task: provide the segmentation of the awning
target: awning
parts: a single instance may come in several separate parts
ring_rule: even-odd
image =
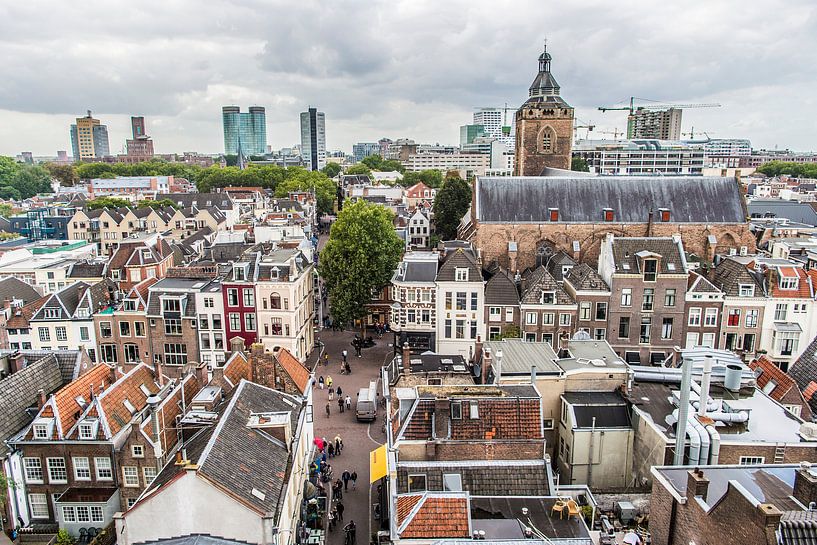
[[[783,332],[802,333],[802,327],[798,323],[778,322],[774,322],[773,327],[776,332]]]

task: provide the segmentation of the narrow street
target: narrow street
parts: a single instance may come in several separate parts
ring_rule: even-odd
[[[315,436],[325,438],[330,441],[337,435],[341,436],[344,446],[341,455],[330,460],[334,479],[340,478],[344,470],[358,473],[356,490],[350,487],[341,500],[345,508],[342,522],[330,533],[327,541],[327,545],[344,545],[343,525],[354,519],[357,527],[356,544],[367,545],[371,534],[377,531],[370,502],[369,467],[369,452],[386,441],[382,431],[383,411],[378,407],[378,419],[371,423],[357,422],[354,407],[359,389],[368,387],[370,381],[378,379],[384,360],[392,351],[390,344],[391,335],[384,335],[382,339],[375,338],[376,345],[372,348],[362,350],[362,358],[355,357],[351,343],[355,332],[348,330],[342,332],[329,329],[320,332],[320,337],[330,358],[328,366],[319,365],[314,369],[316,381],[322,376],[326,379],[331,375],[334,389],[341,388],[344,396],[349,395],[352,400],[352,410],[340,413],[336,394],[330,403],[330,416],[327,417],[325,408],[328,401],[328,387],[321,390],[316,385],[314,393]],[[340,375],[341,354],[344,349],[348,351],[352,375]]]

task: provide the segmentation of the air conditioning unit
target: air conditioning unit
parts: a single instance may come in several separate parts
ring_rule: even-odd
[[[747,246],[741,246],[740,249],[740,254],[741,256],[745,256],[748,254],[748,250]]]
[[[734,256],[737,255],[737,250],[734,248],[730,248],[729,250],[729,254],[730,256]]]

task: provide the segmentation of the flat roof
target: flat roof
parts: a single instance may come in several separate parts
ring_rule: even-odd
[[[556,514],[552,514],[552,509],[557,499],[553,497],[496,497],[472,496],[470,503],[471,524],[473,531],[485,531],[486,540],[506,539],[525,539],[524,527],[530,525],[550,539],[586,539],[590,542],[589,532],[583,521],[567,517],[561,518]],[[522,513],[523,507],[528,509],[527,516]]]
[[[555,362],[557,356],[551,345],[545,342],[526,342],[521,339],[507,338],[500,341],[489,341],[484,343],[484,348],[490,349],[493,362],[494,371],[498,371],[498,352],[502,350],[501,375],[530,375],[531,367],[535,367],[537,374],[561,374],[562,370]]]
[[[624,370],[627,369],[627,365],[616,353],[606,341],[592,340],[570,340],[568,346],[571,358],[556,359],[556,365],[568,372],[573,370],[585,368],[612,368]]]

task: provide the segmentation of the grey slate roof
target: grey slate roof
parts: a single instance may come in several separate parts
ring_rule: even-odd
[[[77,262],[72,265],[69,271],[68,277],[73,278],[100,278],[104,276],[106,266],[106,262],[91,262],[87,261],[85,262]]]
[[[399,462],[397,470],[397,488],[399,493],[408,493],[408,474],[426,474],[426,489],[430,491],[444,491],[443,476],[447,474],[460,474],[462,481],[462,489],[475,496],[546,496],[550,494],[547,469],[543,461],[513,460],[509,461],[497,460],[470,460],[466,462]]]
[[[438,262],[434,261],[419,261],[405,260],[398,269],[395,275],[395,280],[402,282],[414,282],[433,283],[437,275],[437,270]]]
[[[573,299],[543,266],[541,266],[529,273],[523,282],[523,288],[520,300],[522,304],[541,304],[541,297],[543,292],[555,292],[555,297],[554,302],[548,304],[563,305],[570,305],[574,303]]]
[[[563,281],[563,271],[565,267],[570,268],[576,266],[576,261],[563,251],[559,251],[546,261],[546,266],[551,275],[558,281]]]
[[[751,200],[747,205],[748,210],[750,217],[766,218],[764,217],[786,218],[794,222],[802,223],[813,226],[817,226],[817,211],[808,203],[802,203],[795,201],[788,201],[776,199]]]
[[[671,238],[656,237],[644,238],[615,237],[613,241],[613,254],[617,273],[636,274],[641,273],[639,260],[637,254],[641,252],[649,252],[661,256],[659,274],[685,274],[684,258],[678,244]]]
[[[748,269],[745,265],[731,258],[725,258],[712,271],[710,277],[711,282],[728,296],[739,296],[739,286],[743,284],[755,285],[755,297],[762,297],[765,293],[765,283],[763,275],[756,271]]]
[[[536,368],[537,373],[558,375],[562,374],[562,369],[555,362],[557,355],[549,343],[528,342],[515,338],[507,338],[500,341],[488,341],[484,342],[484,348],[490,349],[493,355],[495,369],[497,365],[496,355],[500,349],[502,353],[502,375],[530,375],[532,365]]]
[[[7,451],[6,440],[29,424],[33,419],[33,414],[29,415],[26,409],[37,403],[38,390],[42,388],[46,395],[54,392],[72,379],[66,380],[61,370],[57,358],[50,352],[47,357],[40,358],[30,365],[0,381],[0,405],[3,409],[0,413],[0,455],[5,455]]]
[[[565,278],[576,290],[593,291],[610,291],[610,288],[597,272],[585,262],[570,269]]]
[[[158,195],[157,199],[161,200],[165,198],[170,199],[182,208],[187,208],[193,206],[200,208],[206,208],[211,206],[215,206],[221,210],[232,210],[234,206],[233,202],[228,193],[175,193]]]
[[[817,336],[809,344],[794,364],[790,366],[787,373],[797,384],[809,406],[813,414],[817,414],[817,385],[811,386],[813,384],[817,383]]]
[[[688,293],[718,293],[721,291],[716,287],[705,277],[693,271],[690,270],[688,282]]]
[[[290,459],[287,447],[267,434],[251,429],[247,425],[251,413],[290,412],[293,438],[297,430],[299,416],[302,409],[302,399],[242,379],[230,403],[198,461],[198,471],[211,480],[229,489],[233,495],[262,513],[271,512],[279,515],[282,486],[282,474],[285,480],[293,476],[288,474]],[[251,493],[253,488],[263,493],[264,500]]]
[[[482,278],[480,269],[477,265],[475,256],[470,248],[457,248],[448,252],[437,273],[437,282],[452,282],[456,280],[456,268],[467,268],[469,272],[468,281],[473,282],[478,281]]]
[[[745,223],[747,214],[739,186],[734,178],[679,176],[636,176],[578,177],[479,177],[476,182],[476,219],[481,222],[514,223],[545,223],[550,221],[549,208],[559,208],[559,221],[563,223],[601,223],[603,219],[603,208],[610,208],[614,211],[615,223],[647,223],[650,211],[654,212],[654,221],[658,221],[658,208],[670,209],[671,221],[677,223]]]
[[[519,294],[516,284],[506,271],[499,269],[488,281],[485,288],[485,306],[497,305],[514,306],[519,306]]]
[[[185,536],[146,542],[142,542],[138,545],[250,545],[245,541],[232,540],[206,534],[191,534]]]
[[[0,302],[7,300],[22,300],[24,304],[30,303],[42,297],[31,285],[16,278],[12,277],[7,277],[0,280]]]
[[[582,428],[589,428],[594,425],[593,418],[597,428],[630,428],[629,410],[626,401],[616,392],[566,392],[563,396],[567,402],[572,405],[577,427]]]

